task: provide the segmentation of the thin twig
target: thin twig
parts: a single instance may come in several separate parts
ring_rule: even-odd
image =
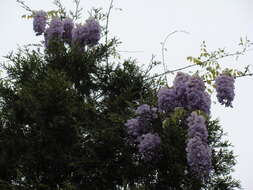
[[[189,34],[189,32],[182,30],[176,30],[172,32],[167,35],[162,43],[162,64],[163,62],[164,72],[168,71],[167,70],[167,68],[165,62],[164,54],[165,50],[165,46],[168,39],[170,37],[174,34],[181,32],[182,33]],[[167,79],[166,75],[165,78],[166,82],[168,82]]]
[[[20,0],[16,0],[16,2],[20,4],[22,8],[26,9],[25,10],[33,13],[33,12],[30,7],[26,5],[24,1]]]
[[[192,64],[187,66],[179,68],[178,68],[174,70],[169,70],[157,75],[153,76],[147,79],[151,79],[156,78],[170,73],[174,74],[172,73],[183,70],[189,68],[196,66],[202,66],[198,64]],[[211,61],[216,61],[216,60],[228,57],[231,57],[241,55],[245,52],[244,51],[242,52],[238,52],[227,54],[223,56],[209,59],[200,63],[204,64]],[[249,51],[251,50],[247,50],[245,51]]]
[[[73,20],[77,20],[80,16],[80,11],[81,13],[82,9],[81,7],[79,10],[80,0],[74,0],[75,6],[75,13],[71,16],[73,16]]]
[[[108,44],[108,34],[109,20],[110,14],[113,7],[113,0],[111,0],[110,5],[106,16],[106,20],[105,35],[105,42],[107,46]],[[109,55],[107,51],[106,56],[106,65],[108,69],[108,63],[109,65],[108,60]]]
[[[151,79],[156,78],[169,73],[173,73],[179,71],[192,67],[197,66],[197,64],[193,64],[191,65],[190,65],[183,67],[173,70],[166,71],[160,74],[158,74],[147,79]]]

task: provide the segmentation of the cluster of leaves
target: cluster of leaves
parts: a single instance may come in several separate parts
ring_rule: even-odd
[[[208,86],[208,90],[211,94],[213,92],[213,88],[215,88],[214,83],[215,79],[222,73],[226,73],[231,76],[235,78],[249,75],[253,75],[252,74],[249,69],[249,65],[242,69],[226,68],[221,67],[220,60],[224,58],[233,57],[237,60],[239,59],[239,56],[246,54],[252,44],[248,38],[246,37],[245,39],[241,38],[239,44],[240,50],[233,52],[229,52],[224,48],[219,48],[218,50],[210,51],[207,48],[206,42],[204,41],[202,42],[200,50],[200,55],[197,57],[193,57],[191,56],[187,57],[187,61],[194,64],[189,66],[199,66],[200,68],[198,71],[199,73],[203,78],[206,82],[209,87]]]

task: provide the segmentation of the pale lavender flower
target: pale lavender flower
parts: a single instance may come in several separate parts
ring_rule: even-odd
[[[234,91],[234,83],[235,81],[233,77],[226,74],[221,74],[216,78],[215,83],[216,88],[217,96],[218,101],[223,105],[225,105],[227,107],[232,107],[232,102],[234,99],[235,94]]]
[[[205,118],[203,116],[199,115],[195,112],[192,112],[190,116],[187,118],[188,132],[188,138],[193,138],[197,136],[201,138],[202,140],[203,141],[207,143],[208,133],[207,128],[205,122]]]
[[[140,124],[139,120],[136,118],[128,120],[127,121],[125,124],[126,128],[127,126],[127,131],[130,136],[135,137],[139,136],[142,130],[142,126]]]
[[[68,42],[71,42],[72,38],[72,32],[74,25],[73,20],[69,18],[67,18],[63,20],[63,26],[64,30],[63,35],[63,39]]]
[[[182,98],[183,98],[183,97],[185,94],[186,88],[188,84],[188,82],[191,78],[191,76],[187,74],[182,72],[178,72],[173,82],[173,86],[176,90],[178,96]]]
[[[144,160],[148,161],[153,159],[155,155],[156,151],[156,150],[161,143],[161,140],[158,134],[147,133],[147,134],[142,135],[138,145],[138,150]]]
[[[210,149],[207,144],[203,141],[202,141],[200,137],[196,136],[196,137],[189,139],[186,149],[187,155],[187,161],[191,171],[199,178],[204,178],[208,176],[212,167],[211,158],[211,153]]]
[[[200,77],[196,76],[193,76],[188,82],[186,90],[186,95],[187,103],[186,107],[190,110],[201,110],[208,114],[210,114],[210,110],[211,104],[210,96],[205,91],[205,86],[203,81]]]
[[[158,117],[157,114],[157,108],[153,107],[150,106],[146,104],[143,104],[141,105],[137,108],[136,113],[138,115],[144,119],[148,120],[149,121],[150,121],[157,118]]]
[[[60,40],[62,39],[63,31],[64,33],[63,23],[61,19],[57,18],[53,18],[50,23],[50,24],[45,33],[45,41],[46,47],[47,47],[50,40]]]
[[[44,33],[46,25],[47,17],[47,13],[45,11],[41,10],[40,11],[36,11],[33,19],[33,30],[35,31],[36,35],[42,35],[40,34]]]
[[[175,89],[173,88],[167,88],[165,87],[160,89],[157,95],[158,97],[158,107],[160,111],[164,112],[168,112],[173,111],[176,107],[180,106],[180,102],[178,101],[178,97]]]
[[[92,17],[86,20],[86,26],[88,30],[87,42],[87,46],[88,45],[92,46],[97,44],[100,39],[101,35],[101,27],[99,23],[95,18]]]
[[[83,25],[79,24],[72,30],[72,41],[73,43],[81,48],[84,48],[85,45],[87,45],[87,41],[89,33],[89,31],[87,25]]]

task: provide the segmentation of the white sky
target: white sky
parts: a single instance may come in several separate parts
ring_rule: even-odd
[[[174,1],[166,0],[114,0],[114,4],[115,8],[122,8],[124,11],[113,10],[111,15],[110,26],[110,32],[120,38],[123,43],[119,50],[128,51],[141,51],[136,53],[124,53],[123,57],[131,57],[135,58],[142,64],[148,64],[153,53],[161,60],[161,43],[167,34],[175,30],[185,30],[191,33],[189,35],[179,33],[168,40],[166,47],[168,50],[166,53],[165,59],[169,69],[181,67],[187,65],[186,56],[197,56],[199,52],[199,45],[204,39],[207,43],[208,47],[212,50],[225,47],[232,50],[236,48],[240,37],[246,36],[253,41],[253,25],[252,21],[253,15],[253,0],[178,0]],[[220,118],[222,126],[228,134],[228,139],[233,143],[238,162],[234,176],[241,180],[243,188],[250,190],[253,189],[253,157],[252,118],[253,77],[244,77],[236,80],[236,96],[233,109],[225,109],[219,105],[212,105],[212,116]],[[22,45],[38,42],[41,38],[36,37],[32,29],[32,20],[21,19],[21,15],[27,13],[13,0],[0,0],[0,24],[1,28],[0,37],[0,56],[5,56],[9,51],[17,49],[17,45]],[[55,8],[52,4],[52,0],[26,0],[26,3],[33,9],[37,10],[41,9],[48,10]],[[81,4],[85,11],[89,10],[92,7],[101,7],[108,8],[109,4],[109,0],[81,0]],[[237,63],[232,59],[225,59],[224,63],[233,66],[252,64],[253,56],[253,50],[247,56],[240,58]],[[64,0],[62,1],[68,8],[72,7],[72,0]]]

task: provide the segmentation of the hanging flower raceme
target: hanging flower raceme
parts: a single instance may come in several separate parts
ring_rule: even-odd
[[[169,112],[175,110],[173,109],[181,105],[180,102],[179,100],[178,102],[178,96],[176,90],[174,88],[170,88],[164,87],[160,89],[157,96],[158,98],[158,107],[161,112]]]
[[[76,25],[76,26],[73,30],[72,34],[73,44],[82,49],[83,49],[85,45],[92,46],[96,45],[100,39],[101,31],[101,27],[98,22],[93,18],[89,18],[83,26],[82,24]]]
[[[88,30],[87,25],[83,25],[79,24],[73,29],[72,34],[72,43],[77,46],[81,48],[85,48],[84,47],[87,43],[88,34]]]
[[[190,116],[187,118],[188,132],[188,138],[193,138],[197,136],[201,138],[203,140],[201,141],[207,142],[208,134],[207,128],[205,122],[206,122],[203,116],[199,115],[195,112],[192,112]]]
[[[173,82],[173,87],[175,88],[176,92],[179,97],[184,98],[185,93],[188,83],[189,79],[190,81],[191,76],[188,74],[182,72],[178,72]]]
[[[35,31],[36,35],[42,35],[40,34],[44,33],[46,27],[47,17],[47,13],[45,11],[41,10],[40,11],[36,11],[34,14],[33,21],[33,30]]]
[[[152,129],[152,120],[156,119],[158,117],[157,114],[157,108],[152,107],[146,104],[144,104],[139,106],[136,110],[137,117],[132,119],[130,119],[124,124],[127,128],[127,132],[131,140],[137,145],[139,153],[141,154],[143,160],[149,161],[148,160],[153,160],[155,149],[157,148],[161,141],[160,137],[156,134],[151,133]]]
[[[74,24],[72,19],[68,18],[67,18],[63,20],[63,29],[64,27],[63,37],[64,41],[68,42],[69,43],[71,42],[72,38],[72,31],[74,27]]]
[[[158,107],[160,111],[164,112],[168,112],[172,111],[177,107],[182,107],[191,111],[197,110],[201,110],[207,114],[211,113],[210,112],[210,108],[211,104],[210,95],[206,92],[205,91],[205,86],[203,81],[200,77],[196,76],[190,76],[190,75],[179,72],[175,78],[174,82],[173,83],[173,87],[169,88],[163,87],[165,88],[160,89],[158,93]]]
[[[53,40],[61,40],[62,38],[62,37],[64,30],[63,23],[61,19],[59,18],[53,18],[50,23],[50,24],[45,33],[45,41],[46,47],[47,47],[50,41]]]
[[[139,140],[138,149],[140,154],[142,155],[143,159],[147,161],[152,160],[152,159],[154,156],[155,151],[154,150],[159,147],[160,143],[161,143],[161,139],[160,138],[157,134],[148,133],[143,135],[139,138]]]
[[[206,126],[204,117],[200,115],[199,116],[196,112],[192,112],[190,116],[189,116],[187,120],[188,128],[188,138],[186,150],[187,154],[187,162],[190,168],[190,169],[197,177],[202,178],[207,177],[211,169],[211,154],[210,149],[207,143],[208,133]]]
[[[143,104],[141,105],[137,108],[136,113],[138,115],[143,119],[147,120],[148,121],[152,121],[152,120],[157,118],[158,117],[157,114],[157,108],[153,107],[150,107],[150,106],[146,104]]]
[[[87,41],[87,45],[92,46],[96,45],[100,39],[101,33],[101,26],[100,26],[98,21],[95,18],[91,17],[90,18],[86,20],[86,26],[88,30]]]
[[[127,128],[128,135],[129,135],[135,139],[135,140],[145,132],[147,127],[145,127],[145,125],[140,118],[141,117],[137,117],[126,121],[125,125]]]
[[[228,75],[229,74],[221,74],[216,78],[215,83],[216,88],[217,96],[218,101],[223,105],[225,105],[227,107],[232,107],[232,102],[234,99],[235,94],[234,92],[235,86],[234,88],[234,83],[235,81],[233,77]]]
[[[193,173],[199,178],[203,178],[207,177],[210,172],[211,168],[211,153],[210,149],[206,143],[202,141],[202,139],[198,136],[189,139],[187,145],[186,149],[187,155],[187,161],[190,168]]]
[[[208,114],[210,114],[211,101],[210,98],[209,94],[205,92],[205,86],[203,81],[200,77],[196,76],[192,76],[188,82],[188,84],[186,90],[187,105],[186,106],[188,109],[192,111],[197,110],[201,110]]]

